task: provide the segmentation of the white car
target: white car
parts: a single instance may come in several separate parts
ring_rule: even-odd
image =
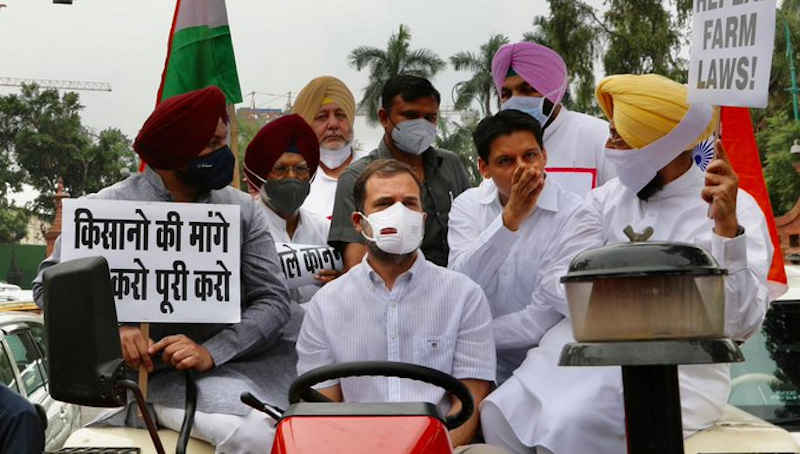
[[[18,286],[16,285],[3,282],[0,282],[0,302],[7,301],[21,301],[27,297],[27,293]]]
[[[45,435],[45,446],[47,451],[55,450],[61,447],[67,439],[80,426],[80,410],[78,406],[57,401],[51,398],[48,391],[47,356],[43,319],[39,314],[9,311],[0,313],[0,382],[26,398],[33,404],[38,404],[43,407],[47,415],[48,426]]]

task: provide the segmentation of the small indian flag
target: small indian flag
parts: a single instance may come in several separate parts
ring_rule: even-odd
[[[170,33],[167,55],[157,98],[157,103],[176,95],[213,85],[224,91],[228,104],[240,103],[242,99],[225,4],[225,0],[177,0],[174,16]]]

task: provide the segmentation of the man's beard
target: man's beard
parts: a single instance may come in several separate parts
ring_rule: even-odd
[[[644,201],[646,201],[655,194],[664,188],[665,185],[663,176],[659,173],[654,177],[637,193],[637,197]]]
[[[366,246],[371,256],[382,262],[396,265],[400,265],[416,255],[416,250],[406,254],[395,254],[386,252],[377,247],[377,245],[372,241],[367,241]]]

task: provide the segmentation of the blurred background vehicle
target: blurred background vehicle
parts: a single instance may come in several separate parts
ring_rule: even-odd
[[[60,448],[72,432],[80,427],[80,407],[76,405],[60,402],[53,399],[48,392],[47,369],[47,345],[44,338],[45,334],[42,316],[35,313],[7,310],[9,303],[18,309],[26,304],[18,302],[0,303],[0,381],[6,386],[28,399],[31,403],[40,405],[45,411],[47,418],[47,427],[45,435],[46,447],[48,451]],[[27,306],[37,307],[28,301]]]
[[[731,373],[732,383],[729,403],[751,414],[791,432],[796,442],[800,443],[800,362],[798,358],[800,351],[800,265],[788,265],[786,269],[789,287],[789,291],[771,304],[761,330],[745,342],[741,348],[747,361],[731,365]]]

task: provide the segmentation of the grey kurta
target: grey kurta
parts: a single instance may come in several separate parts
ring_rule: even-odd
[[[287,290],[279,277],[281,272],[274,244],[262,209],[246,193],[228,187],[213,191],[196,202],[214,204],[235,204],[240,206],[241,226],[241,323],[234,324],[151,324],[150,330],[151,338],[155,341],[172,334],[184,334],[207,348],[214,360],[216,366],[208,372],[196,374],[198,389],[198,410],[203,412],[245,415],[250,410],[239,401],[240,392],[247,390],[275,405],[285,405],[288,391],[288,383],[277,383],[271,379],[276,369],[295,368],[295,364],[276,364],[271,360],[273,356],[282,357],[278,343],[280,331],[289,319],[290,313]],[[145,172],[137,174],[87,197],[101,199],[139,201],[171,201],[172,197],[157,173],[148,168]],[[175,408],[184,408],[184,379],[181,373],[162,363],[156,358],[156,370],[151,376],[149,390],[149,402]],[[42,262],[33,285],[34,298],[40,307],[43,303],[43,288],[41,284],[41,271],[60,262],[60,238],[56,242],[53,254]]]

